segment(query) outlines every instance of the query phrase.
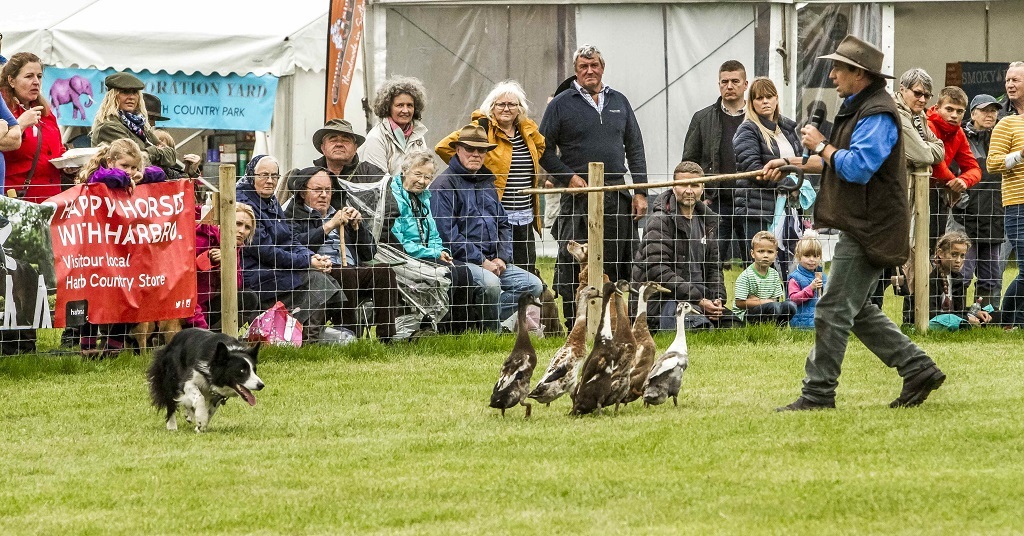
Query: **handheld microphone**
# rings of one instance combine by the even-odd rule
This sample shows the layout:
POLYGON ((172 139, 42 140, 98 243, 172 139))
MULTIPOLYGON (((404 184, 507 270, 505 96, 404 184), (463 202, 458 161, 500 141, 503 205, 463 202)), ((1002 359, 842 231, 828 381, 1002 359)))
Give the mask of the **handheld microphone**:
MULTIPOLYGON (((816 108, 813 112, 807 124, 813 126, 817 129, 819 129, 825 118, 825 108, 816 108)), ((810 149, 805 146, 802 156, 802 165, 806 165, 810 155, 810 149)))

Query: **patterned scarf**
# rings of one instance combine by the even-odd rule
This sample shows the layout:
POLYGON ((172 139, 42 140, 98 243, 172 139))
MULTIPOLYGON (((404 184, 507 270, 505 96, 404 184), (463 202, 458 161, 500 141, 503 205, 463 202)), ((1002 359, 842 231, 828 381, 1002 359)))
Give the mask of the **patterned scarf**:
POLYGON ((120 120, 129 130, 141 139, 145 139, 145 129, 146 123, 144 118, 142 115, 124 111, 119 109, 118 113, 120 120))

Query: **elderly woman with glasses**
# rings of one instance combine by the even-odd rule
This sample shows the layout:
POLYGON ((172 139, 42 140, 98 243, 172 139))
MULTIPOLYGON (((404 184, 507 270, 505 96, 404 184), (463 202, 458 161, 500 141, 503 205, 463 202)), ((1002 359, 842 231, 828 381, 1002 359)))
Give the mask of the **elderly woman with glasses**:
MULTIPOLYGON (((489 142, 498 146, 486 154, 484 166, 495 175, 494 185, 512 226, 513 257, 512 263, 536 274, 536 248, 534 232, 541 233, 540 205, 538 195, 521 194, 522 189, 537 187, 538 183, 539 160, 545 149, 545 141, 534 121, 528 118, 529 108, 524 90, 519 83, 513 80, 498 82, 484 99, 479 110, 473 112, 470 122, 475 122, 486 129, 489 142)), ((456 130, 436 145, 435 151, 446 164, 455 153, 451 143, 459 139, 460 130, 456 130)))
POLYGON ((448 267, 450 271, 451 286, 449 290, 450 315, 449 322, 442 324, 442 330, 461 332, 469 328, 473 320, 470 306, 475 287, 470 270, 464 263, 456 261, 452 258, 450 250, 444 247, 430 208, 431 193, 427 188, 433 179, 435 171, 433 155, 425 151, 415 151, 406 155, 401 166, 402 172, 391 181, 390 190, 397 206, 397 213, 390 228, 391 233, 402 249, 412 257, 448 267))
POLYGON ((104 83, 108 89, 95 117, 90 141, 94 147, 123 138, 132 139, 148 156, 150 165, 158 166, 167 170, 174 168, 176 161, 175 149, 161 144, 148 121, 148 114, 142 94, 143 82, 130 73, 115 73, 105 78, 104 83))
POLYGON ((242 248, 242 270, 244 287, 257 293, 261 308, 269 308, 277 301, 281 301, 290 309, 299 308, 294 317, 304 326, 303 338, 312 341, 321 339, 327 319, 338 325, 341 321, 340 314, 343 298, 340 287, 334 278, 329 276, 334 265, 328 256, 316 252, 295 240, 291 226, 274 194, 277 182, 280 178, 280 166, 274 158, 264 155, 256 155, 248 164, 245 177, 236 190, 236 200, 253 208, 256 218, 251 243, 242 248))
POLYGON ((284 212, 291 226, 294 239, 311 250, 328 258, 331 264, 330 275, 336 280, 345 296, 344 305, 341 310, 342 326, 356 332, 358 325, 356 315, 358 303, 370 299, 373 303, 373 323, 376 327, 377 338, 382 342, 391 342, 396 334, 395 320, 399 303, 399 297, 396 273, 390 266, 372 265, 377 246, 368 225, 363 225, 361 212, 352 206, 350 195, 343 187, 337 189, 328 169, 316 166, 300 170, 291 176, 288 186, 293 195, 284 212))

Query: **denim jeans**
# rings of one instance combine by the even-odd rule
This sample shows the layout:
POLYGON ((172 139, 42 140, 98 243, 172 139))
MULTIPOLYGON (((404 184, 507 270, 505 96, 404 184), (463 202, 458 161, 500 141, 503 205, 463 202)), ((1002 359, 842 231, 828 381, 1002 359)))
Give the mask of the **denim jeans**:
POLYGON ((505 271, 499 277, 486 270, 482 266, 471 263, 467 263, 475 282, 479 287, 480 296, 478 301, 481 305, 481 321, 484 331, 500 331, 500 321, 506 319, 515 312, 519 297, 524 291, 538 298, 543 290, 543 285, 538 277, 512 264, 508 264, 505 271))
MULTIPOLYGON (((1006 288, 1001 309, 1004 311, 1004 319, 1014 325, 1024 325, 1024 269, 1022 269, 1006 288)), ((1024 205, 1012 205, 1005 208, 1004 223, 1006 236, 1011 246, 1019 255, 1024 249, 1024 205)))
POLYGON ((792 318, 796 314, 797 308, 796 303, 788 301, 766 303, 749 308, 744 315, 745 322, 749 324, 758 323, 774 323, 780 326, 787 326, 792 318))
POLYGON ((815 341, 806 361, 802 396, 813 402, 822 404, 834 401, 842 364, 851 332, 886 365, 897 370, 900 376, 907 378, 935 363, 915 344, 875 305, 869 301, 883 269, 873 265, 868 261, 863 249, 857 241, 841 232, 834 251, 827 289, 818 301, 815 312, 815 341))
POLYGON ((977 280, 975 284, 975 297, 989 297, 993 302, 994 307, 998 305, 1002 286, 1002 272, 999 268, 1000 264, 999 256, 1004 242, 993 243, 989 242, 976 242, 969 248, 962 272, 965 284, 970 285, 973 278, 977 275, 977 280))

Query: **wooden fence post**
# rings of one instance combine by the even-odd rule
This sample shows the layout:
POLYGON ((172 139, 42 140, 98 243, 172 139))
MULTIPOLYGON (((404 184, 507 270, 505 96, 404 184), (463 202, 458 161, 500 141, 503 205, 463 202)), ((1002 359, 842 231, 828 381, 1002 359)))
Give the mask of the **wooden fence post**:
MULTIPOLYGON (((604 272, 603 268, 604 208, 604 200, 605 192, 588 192, 588 262, 589 284, 600 290, 603 295, 603 284, 604 272)), ((588 304, 587 325, 588 340, 594 341, 599 328, 602 296, 596 299, 591 299, 588 304)), ((588 172, 588 186, 595 187, 604 187, 604 162, 590 162, 588 172)))
POLYGON ((235 195, 236 169, 233 164, 225 164, 219 166, 220 183, 219 202, 216 206, 219 211, 220 233, 220 251, 221 255, 220 272, 221 304, 221 332, 234 338, 238 336, 237 266, 235 235, 236 220, 235 211, 235 195))
POLYGON ((914 182, 913 210, 914 218, 914 240, 913 244, 914 266, 914 273, 913 304, 915 323, 915 327, 918 333, 927 333, 929 321, 929 274, 931 262, 929 256, 930 239, 929 234, 929 172, 916 172, 911 174, 914 182))

